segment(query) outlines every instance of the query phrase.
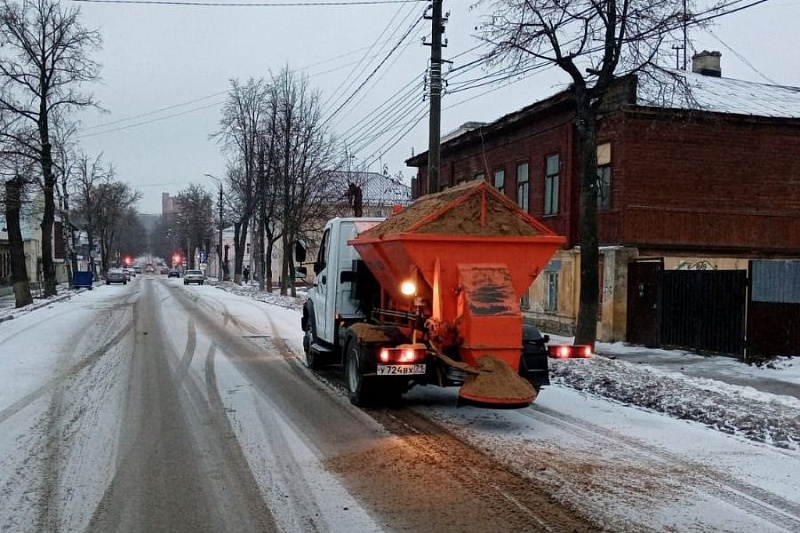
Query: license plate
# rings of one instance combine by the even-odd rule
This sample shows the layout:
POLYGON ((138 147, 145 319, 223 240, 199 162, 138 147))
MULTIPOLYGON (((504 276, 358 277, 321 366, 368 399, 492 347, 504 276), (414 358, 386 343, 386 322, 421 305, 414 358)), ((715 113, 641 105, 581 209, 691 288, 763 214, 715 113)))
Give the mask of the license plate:
POLYGON ((426 368, 426 364, 414 364, 410 365, 377 365, 377 375, 412 375, 425 374, 426 368))

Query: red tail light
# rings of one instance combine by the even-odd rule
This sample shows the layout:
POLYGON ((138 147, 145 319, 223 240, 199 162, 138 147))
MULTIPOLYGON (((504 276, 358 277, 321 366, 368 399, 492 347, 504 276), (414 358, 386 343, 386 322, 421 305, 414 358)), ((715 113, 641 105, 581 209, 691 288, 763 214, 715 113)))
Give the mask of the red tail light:
POLYGON ((548 354, 550 358, 557 358, 561 359, 572 358, 589 358, 593 356, 591 346, 583 345, 564 345, 556 346, 550 345, 548 354))
POLYGON ((402 346, 391 348, 385 347, 380 349, 379 357, 380 362, 386 364, 409 364, 424 361, 426 353, 425 345, 400 345, 402 346))

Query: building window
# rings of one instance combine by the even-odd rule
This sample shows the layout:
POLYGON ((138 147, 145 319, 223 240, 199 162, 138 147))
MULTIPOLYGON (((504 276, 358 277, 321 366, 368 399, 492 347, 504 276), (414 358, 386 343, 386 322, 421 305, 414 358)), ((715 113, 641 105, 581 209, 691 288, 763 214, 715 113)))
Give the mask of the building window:
POLYGON ((555 154, 547 157, 546 161, 545 176, 544 205, 544 215, 554 215, 558 214, 559 200, 559 155, 555 154))
POLYGON ((504 169, 498 169, 494 171, 494 186, 498 191, 502 193, 504 192, 505 180, 504 169))
POLYGON ((523 310, 530 310, 530 296, 528 291, 526 291, 523 295, 520 301, 520 308, 523 310))
POLYGON ((485 174, 483 173, 480 173, 476 174, 474 179, 477 180, 484 180, 485 178, 485 174))
POLYGON ((528 178, 529 176, 528 167, 529 167, 528 163, 521 163, 517 165, 517 203, 524 211, 528 212, 529 186, 528 178))
POLYGON ((597 164, 598 178, 597 205, 598 209, 609 209, 611 206, 611 178, 611 151, 610 142, 597 146, 597 164))
POLYGON ((545 272, 545 295, 544 310, 547 312, 558 312, 558 272, 545 272))

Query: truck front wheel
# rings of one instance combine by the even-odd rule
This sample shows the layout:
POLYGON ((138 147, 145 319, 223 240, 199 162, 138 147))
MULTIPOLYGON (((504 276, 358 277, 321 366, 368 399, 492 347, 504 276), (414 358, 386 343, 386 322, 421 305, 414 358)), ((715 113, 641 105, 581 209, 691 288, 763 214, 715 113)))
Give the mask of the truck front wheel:
POLYGON ((312 321, 312 317, 308 317, 305 322, 305 329, 304 333, 303 346, 305 354, 305 361, 307 367, 313 370, 318 370, 325 366, 326 361, 323 355, 313 350, 313 346, 316 341, 315 327, 312 321))
POLYGON ((351 403, 357 406, 364 406, 370 403, 371 399, 369 388, 370 383, 363 376, 364 359, 360 342, 356 337, 351 337, 347 343, 346 352, 346 362, 345 360, 348 390, 351 403))

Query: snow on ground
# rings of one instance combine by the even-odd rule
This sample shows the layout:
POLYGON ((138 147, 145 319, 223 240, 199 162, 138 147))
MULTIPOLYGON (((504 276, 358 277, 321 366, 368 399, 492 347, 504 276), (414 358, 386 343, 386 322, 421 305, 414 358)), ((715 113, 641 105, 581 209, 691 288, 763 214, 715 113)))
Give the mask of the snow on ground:
POLYGON ((73 296, 88 290, 84 288, 71 289, 65 284, 58 286, 58 295, 46 298, 34 298, 33 303, 30 305, 19 309, 15 308, 14 295, 12 294, 0 297, 0 323, 9 320, 23 316, 28 313, 55 303, 69 299, 73 296))
POLYGON ((695 422, 673 419, 651 411, 625 408, 618 403, 560 385, 545 387, 536 402, 529 408, 511 411, 456 407, 456 390, 433 387, 417 387, 405 395, 407 404, 552 493, 561 501, 571 503, 614 531, 796 531, 798 527, 800 456, 796 451, 783 450, 713 431, 695 422))
POLYGON ((749 387, 739 387, 712 380, 688 377, 676 372, 667 373, 655 368, 599 357, 586 360, 551 361, 551 373, 554 382, 633 405, 660 411, 676 418, 692 420, 703 423, 715 429, 784 448, 800 449, 800 419, 797 415, 800 401, 796 398, 765 393, 749 387))
MULTIPOLYGON (((687 376, 679 372, 602 357, 596 357, 588 360, 551 360, 551 369, 554 382, 631 405, 661 412, 676 418, 696 421, 718 430, 787 449, 800 449, 800 418, 796 415, 800 407, 800 398, 763 392, 752 387, 729 384, 719 380, 687 376)), ((726 357, 704 357, 677 351, 646 350, 655 357, 674 359, 668 367, 678 369, 680 364, 704 362, 707 371, 713 375, 720 373, 737 374, 793 382, 800 372, 800 362, 781 360, 777 361, 774 368, 762 368, 744 364, 726 357)), ((232 285, 220 287, 232 293, 268 302, 277 298, 283 308, 300 309, 304 298, 295 299, 258 292, 256 287, 241 288, 232 285)), ((629 347, 619 343, 598 343, 597 351, 612 356, 643 352, 641 347, 629 347)), ((298 326, 288 317, 286 331, 299 335, 298 326)), ((572 343, 572 338, 551 336, 553 343, 572 343)))
POLYGON ((120 413, 126 385, 120 355, 131 348, 133 334, 118 327, 130 316, 131 307, 111 290, 95 290, 34 310, 26 310, 16 319, 0 324, 0 484, 0 530, 20 532, 48 530, 59 531, 83 531, 114 470, 116 454, 115 437, 121 424, 120 413))
POLYGON ((302 309, 305 299, 305 288, 297 288, 298 297, 296 298, 289 296, 281 296, 279 290, 271 293, 259 290, 256 282, 239 286, 231 282, 222 282, 215 285, 218 288, 237 295, 249 297, 259 301, 286 308, 298 310, 302 309))

